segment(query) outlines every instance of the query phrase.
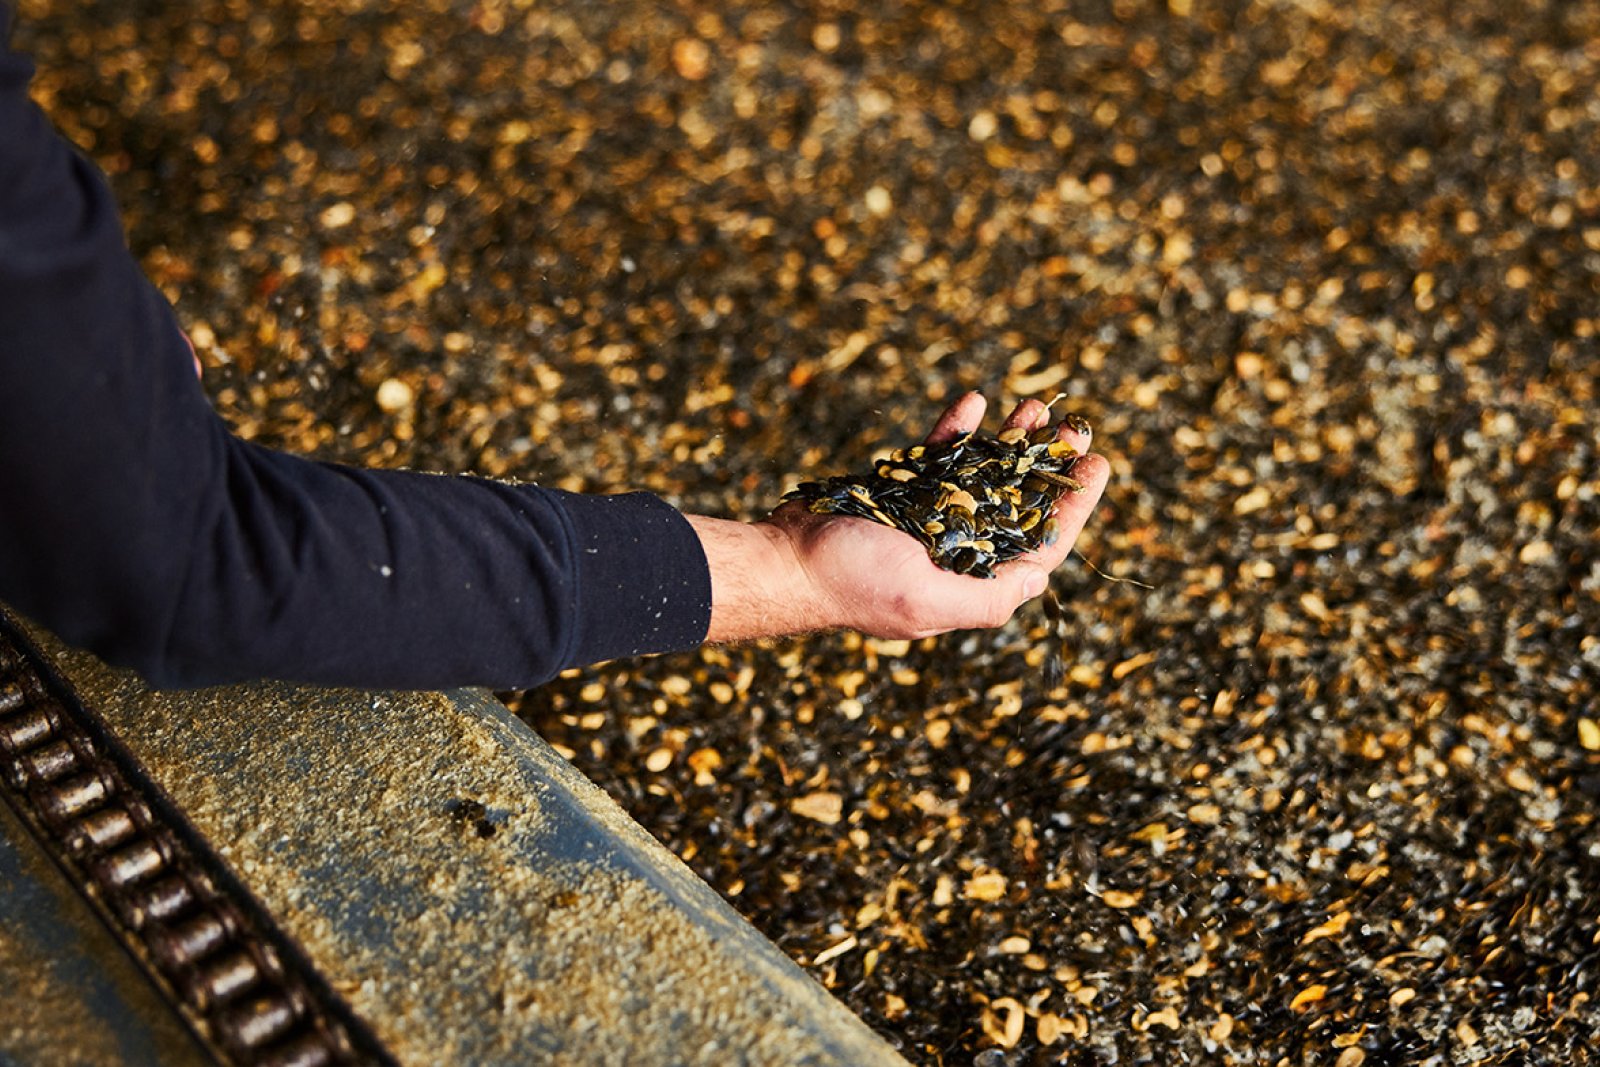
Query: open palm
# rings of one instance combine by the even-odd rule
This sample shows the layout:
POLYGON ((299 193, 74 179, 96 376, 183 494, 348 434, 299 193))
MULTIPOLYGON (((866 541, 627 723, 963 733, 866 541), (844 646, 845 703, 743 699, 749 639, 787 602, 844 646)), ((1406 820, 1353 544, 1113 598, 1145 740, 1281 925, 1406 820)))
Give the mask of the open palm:
MULTIPOLYGON (((1082 494, 1064 494, 1054 512, 1061 533, 1056 542, 998 567, 995 579, 984 579, 950 573, 935 566, 919 542, 904 532, 858 517, 814 514, 799 500, 783 505, 766 521, 783 530, 820 596, 827 600, 826 613, 851 628, 884 638, 918 638, 957 629, 1000 626, 1022 602, 1044 591, 1049 571, 1065 559, 1104 490, 1109 468, 1102 456, 1088 456, 1075 467, 1072 475, 1086 487, 1082 494)), ((968 393, 946 410, 926 440, 938 444, 977 428, 987 406, 982 394, 968 393)), ((1030 399, 1019 404, 1005 421, 1005 428, 1035 429, 1049 421, 1046 406, 1030 399)), ((1062 425, 1057 435, 1086 450, 1088 437, 1062 425)))

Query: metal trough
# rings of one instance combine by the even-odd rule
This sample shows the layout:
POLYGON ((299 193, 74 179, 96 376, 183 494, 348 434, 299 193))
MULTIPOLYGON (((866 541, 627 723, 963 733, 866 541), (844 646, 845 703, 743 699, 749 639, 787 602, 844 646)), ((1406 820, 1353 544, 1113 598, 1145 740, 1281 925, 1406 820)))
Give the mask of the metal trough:
POLYGON ((0 613, 0 797, 0 978, 12 992, 0 1000, 0 1063, 66 1062, 312 1064, 318 1063, 852 1065, 905 1062, 506 709, 483 692, 393 693, 317 690, 273 684, 161 693, 0 613))

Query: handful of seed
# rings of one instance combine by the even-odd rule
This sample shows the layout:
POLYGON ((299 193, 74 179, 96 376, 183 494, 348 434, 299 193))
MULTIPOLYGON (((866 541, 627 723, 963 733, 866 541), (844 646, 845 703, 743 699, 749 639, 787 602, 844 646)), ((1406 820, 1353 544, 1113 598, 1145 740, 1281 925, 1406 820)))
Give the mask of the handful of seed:
MULTIPOLYGON (((925 546, 932 561, 945 570, 978 577, 994 577, 994 566, 1055 542, 1060 533, 1051 512, 1062 493, 1085 491, 1070 473, 1082 454, 1069 443, 1057 439, 1055 428, 1048 425, 1030 432, 1016 427, 991 436, 970 432, 945 443, 897 450, 868 474, 836 476, 817 482, 804 482, 783 497, 805 501, 812 512, 850 515, 869 519, 911 534, 925 546)), ((1082 420, 1069 415, 1068 424, 1083 433, 1089 429, 1082 420)))

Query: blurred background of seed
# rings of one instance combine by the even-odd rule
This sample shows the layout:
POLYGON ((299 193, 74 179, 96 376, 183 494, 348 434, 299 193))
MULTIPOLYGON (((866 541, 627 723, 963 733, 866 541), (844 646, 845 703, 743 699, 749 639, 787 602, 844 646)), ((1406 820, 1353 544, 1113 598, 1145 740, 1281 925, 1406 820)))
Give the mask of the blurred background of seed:
POLYGON ((36 95, 114 179, 137 252, 194 337, 215 402, 246 437, 328 458, 512 476, 578 489, 651 488, 686 508, 753 518, 801 478, 852 470, 920 434, 947 399, 976 386, 1002 404, 1030 394, 1091 419, 1115 479, 1081 547, 1105 569, 1155 586, 1104 583, 1075 560, 1064 568, 1075 649, 1058 687, 1042 680, 1044 619, 912 645, 842 635, 593 667, 514 702, 522 714, 916 1063, 1585 1063, 1596 1031, 1600 650, 1596 317, 1600 296, 1600 3, 1439 0, 725 4, 24 0, 19 39, 41 62, 36 95))

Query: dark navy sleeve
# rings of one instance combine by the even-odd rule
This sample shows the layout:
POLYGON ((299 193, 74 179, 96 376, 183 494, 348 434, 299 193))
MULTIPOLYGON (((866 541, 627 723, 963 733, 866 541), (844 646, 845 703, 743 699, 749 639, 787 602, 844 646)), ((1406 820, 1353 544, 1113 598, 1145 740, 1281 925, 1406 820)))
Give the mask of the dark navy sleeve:
POLYGON ((703 641, 710 620, 710 576, 698 539, 684 516, 651 495, 588 496, 469 477, 358 469, 285 455, 238 440, 209 407, 171 309, 130 256, 109 189, 100 174, 53 130, 26 93, 32 65, 6 45, 7 4, 0 0, 0 599, 117 665, 132 666, 158 685, 187 686, 261 677, 394 688, 476 685, 510 688, 538 685, 566 667, 623 655, 684 649, 703 641))

